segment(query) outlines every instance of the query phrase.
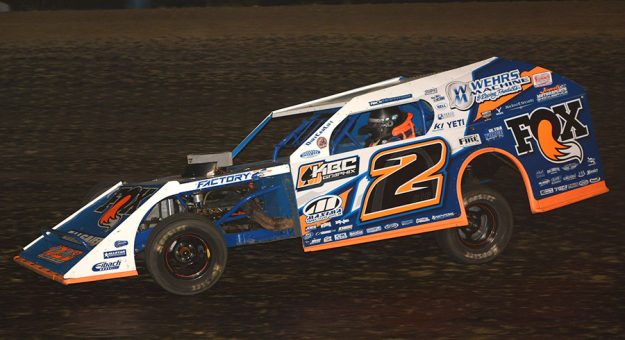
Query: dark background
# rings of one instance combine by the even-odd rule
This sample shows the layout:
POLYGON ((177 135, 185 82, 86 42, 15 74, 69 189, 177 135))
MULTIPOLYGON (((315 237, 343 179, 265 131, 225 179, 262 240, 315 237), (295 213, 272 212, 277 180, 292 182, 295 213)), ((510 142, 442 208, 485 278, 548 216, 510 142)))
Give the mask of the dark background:
MULTIPOLYGON (((290 337, 320 338, 391 337, 403 338, 458 337, 623 337, 625 321, 624 225, 625 211, 622 176, 625 87, 623 4, 617 3, 562 3, 465 5, 378 5, 258 9, 257 16, 245 10, 169 10, 98 12, 49 12, 0 14, 0 180, 3 189, 0 204, 0 338, 67 336, 92 337, 146 336, 151 337, 290 337), (513 172, 499 172, 497 186, 514 204, 516 230, 509 247, 493 264, 462 266, 444 257, 427 234, 314 253, 303 253, 299 239, 232 249, 224 277, 212 290, 194 297, 174 297, 158 287, 140 267, 141 277, 63 286, 18 266, 11 259, 46 226, 52 226, 77 209, 90 186, 104 179, 146 179, 181 172, 187 153, 229 151, 271 110, 400 75, 408 76, 447 70, 495 55, 542 65, 586 86, 610 193, 545 214, 531 215, 513 172), (389 24, 376 27, 336 24, 335 15, 350 23, 382 21, 389 24), (217 18, 246 18, 234 29, 217 18), (314 20, 292 19, 315 12, 314 20), (428 13, 425 23, 416 19, 428 13)), ((259 139, 246 154, 246 159, 270 158, 270 143, 259 139)))

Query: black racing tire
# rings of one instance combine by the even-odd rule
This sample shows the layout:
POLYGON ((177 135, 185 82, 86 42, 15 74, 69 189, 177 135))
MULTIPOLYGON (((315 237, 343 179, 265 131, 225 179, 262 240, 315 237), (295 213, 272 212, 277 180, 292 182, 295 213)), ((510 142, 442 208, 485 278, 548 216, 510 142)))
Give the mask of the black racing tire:
POLYGON ((174 294, 181 295, 191 295, 198 294, 210 288, 218 281, 225 269, 227 261, 227 247, 222 235, 209 220, 201 216, 189 213, 181 213, 169 217, 159 222, 150 235, 145 252, 145 261, 147 269, 155 281, 164 289, 174 294))
POLYGON ((498 192, 486 186, 480 185, 471 185, 463 189, 463 201, 469 222, 468 226, 447 229, 436 232, 435 236, 439 247, 449 256, 460 263, 477 264, 486 263, 492 261, 503 251, 510 241, 513 231, 513 217, 511 208, 505 197, 498 192))

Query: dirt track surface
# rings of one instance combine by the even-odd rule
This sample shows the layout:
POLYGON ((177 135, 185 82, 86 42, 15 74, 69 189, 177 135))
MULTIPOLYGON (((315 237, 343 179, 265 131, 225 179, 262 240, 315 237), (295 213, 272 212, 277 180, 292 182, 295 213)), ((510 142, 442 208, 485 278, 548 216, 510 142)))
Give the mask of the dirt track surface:
MULTIPOLYGON (((523 337, 625 337, 625 198, 623 194, 625 78, 622 2, 561 3, 319 7, 88 12, 0 13, 0 151, 2 194, 0 198, 0 278, 0 334, 2 338, 57 336, 118 337, 122 336, 255 338, 284 337, 334 338, 523 337), (514 202, 516 229, 511 245, 497 261, 483 266, 461 266, 443 256, 428 236, 409 237, 305 255, 297 239, 231 250, 225 276, 210 292, 194 297, 175 297, 160 289, 143 270, 140 277, 70 286, 60 285, 16 265, 10 259, 45 226, 52 226, 74 211, 91 185, 103 179, 143 179, 181 172, 187 153, 229 151, 271 110, 395 76, 431 73, 463 65, 495 55, 543 65, 587 86, 610 194, 541 215, 530 215, 511 173, 499 173, 497 186, 514 202), (411 25, 419 10, 460 13, 472 20, 471 6, 482 6, 503 15, 488 15, 489 21, 436 33, 433 19, 411 25), (536 7, 546 9, 553 22, 542 35, 534 25, 515 26, 531 13, 546 18, 536 7), (382 21, 366 31, 344 12, 371 12, 382 21), (297 19, 284 19, 285 13, 302 19, 304 29, 290 31, 297 19), (239 19, 237 11, 248 13, 247 20, 236 25, 221 23, 239 19), (319 10, 319 26, 310 26, 312 10, 319 10), (131 32, 134 20, 138 28, 153 27, 154 31, 131 32), (58 31, 71 26, 79 22, 61 38, 58 31), (350 22, 338 27, 337 17, 350 22)), ((245 157, 249 159, 270 157, 269 142, 259 141, 245 157)), ((440 17, 442 26, 453 27, 453 21, 440 17)))

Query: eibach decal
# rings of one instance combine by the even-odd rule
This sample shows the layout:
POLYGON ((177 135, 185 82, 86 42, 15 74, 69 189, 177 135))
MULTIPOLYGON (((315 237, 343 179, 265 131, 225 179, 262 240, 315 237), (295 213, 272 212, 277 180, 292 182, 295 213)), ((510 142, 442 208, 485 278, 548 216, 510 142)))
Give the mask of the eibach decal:
POLYGON ((98 226, 104 229, 112 229, 117 225, 122 217, 130 214, 135 211, 143 200, 151 195, 158 190, 155 188, 146 188, 139 186, 133 187, 122 187, 117 191, 102 205, 94 211, 102 214, 98 221, 98 226))
POLYGON ((367 187, 360 218, 363 222, 428 207, 438 205, 441 201, 444 176, 441 171, 446 165, 448 148, 444 141, 440 139, 431 140, 384 150, 376 154, 371 160, 369 175, 375 180, 367 187))
POLYGON ((553 163, 564 163, 574 159, 580 164, 584 158, 584 153, 581 145, 576 141, 589 135, 588 127, 581 122, 578 117, 583 108, 581 100, 577 99, 549 107, 540 107, 529 113, 504 120, 507 127, 514 135, 516 152, 518 156, 534 153, 533 140, 540 152, 545 159, 553 163))

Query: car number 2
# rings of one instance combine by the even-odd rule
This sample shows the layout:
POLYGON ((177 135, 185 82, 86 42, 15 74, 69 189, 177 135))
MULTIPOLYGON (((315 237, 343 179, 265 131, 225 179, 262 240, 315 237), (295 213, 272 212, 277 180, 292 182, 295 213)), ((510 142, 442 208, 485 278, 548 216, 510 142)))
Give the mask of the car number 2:
POLYGON ((360 217, 362 221, 366 221, 389 216, 436 205, 441 202, 444 175, 440 172, 446 164, 447 154, 447 146, 443 140, 435 139, 383 150, 374 155, 370 164, 369 175, 373 180, 367 188, 360 217))

